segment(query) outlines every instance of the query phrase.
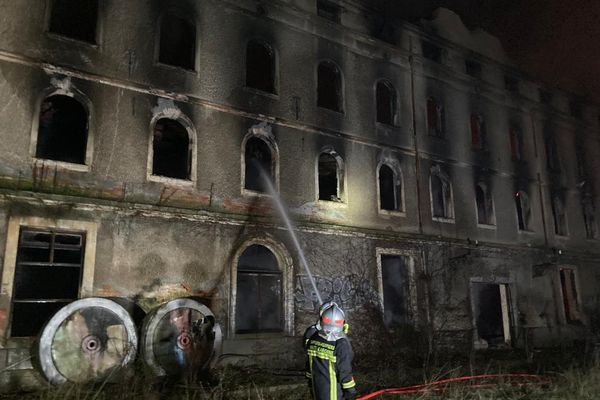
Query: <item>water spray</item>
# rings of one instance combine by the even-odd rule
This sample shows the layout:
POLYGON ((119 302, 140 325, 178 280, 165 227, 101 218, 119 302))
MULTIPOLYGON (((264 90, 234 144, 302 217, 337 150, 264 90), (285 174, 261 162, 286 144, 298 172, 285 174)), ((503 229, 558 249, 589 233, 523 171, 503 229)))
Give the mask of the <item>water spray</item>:
POLYGON ((270 177, 259 164, 256 160, 251 160, 257 164, 257 168, 260 172, 261 178, 269 193, 271 195, 279 213, 285 224, 289 232, 291 238, 298 253, 301 262, 304 267, 320 306, 323 304, 321 296, 313 276, 310 270, 303 251, 301 247, 290 219, 281 199, 279 195, 274 188, 270 177))

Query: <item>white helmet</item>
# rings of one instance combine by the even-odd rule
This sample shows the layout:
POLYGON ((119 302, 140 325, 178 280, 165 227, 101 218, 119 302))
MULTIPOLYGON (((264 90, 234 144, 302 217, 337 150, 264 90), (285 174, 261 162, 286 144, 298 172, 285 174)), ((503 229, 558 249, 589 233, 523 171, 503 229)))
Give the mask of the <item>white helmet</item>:
POLYGON ((317 324, 317 328, 319 332, 319 335, 329 341, 334 341, 345 336, 344 331, 345 315, 341 308, 334 302, 327 302, 320 309, 320 316, 319 321, 317 324))

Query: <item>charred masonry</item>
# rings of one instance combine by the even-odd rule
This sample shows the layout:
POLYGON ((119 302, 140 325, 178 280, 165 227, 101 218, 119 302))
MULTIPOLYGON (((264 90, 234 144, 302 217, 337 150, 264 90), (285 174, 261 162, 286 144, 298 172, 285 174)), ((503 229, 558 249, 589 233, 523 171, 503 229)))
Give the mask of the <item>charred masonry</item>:
MULTIPOLYGON (((257 173, 264 167, 298 225, 298 234, 324 299, 336 300, 348 313, 350 323, 359 333, 364 315, 376 311, 383 330, 411 326, 439 344, 478 349, 536 346, 589 338, 598 328, 600 239, 597 222, 600 150, 597 108, 567 93, 541 86, 513 69, 494 37, 465 29, 453 13, 440 8, 433 19, 416 26, 384 18, 360 0, 176 0, 164 1, 0 0, 4 16, 0 47, 0 250, 0 368, 26 358, 32 341, 47 318, 73 299, 90 296, 127 298, 146 311, 174 297, 197 296, 210 308, 224 329, 224 361, 299 363, 290 351, 319 306, 287 234, 257 173)), ((25 361, 12 370, 31 368, 25 361)))

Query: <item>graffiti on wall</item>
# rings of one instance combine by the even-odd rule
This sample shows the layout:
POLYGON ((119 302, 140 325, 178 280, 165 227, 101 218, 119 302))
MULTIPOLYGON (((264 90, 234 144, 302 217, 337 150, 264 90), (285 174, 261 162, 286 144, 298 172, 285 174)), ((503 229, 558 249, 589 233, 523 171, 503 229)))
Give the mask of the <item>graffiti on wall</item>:
MULTIPOLYGON (((314 276, 317 287, 324 302, 329 301, 334 301, 345 310, 351 310, 356 308, 361 305, 368 303, 375 303, 379 301, 378 294, 371 285, 369 280, 357 275, 353 274, 334 278, 330 277, 314 276)), ((298 275, 296 278, 296 284, 294 294, 296 305, 298 309, 306 311, 317 311, 320 305, 309 278, 307 275, 298 275)))

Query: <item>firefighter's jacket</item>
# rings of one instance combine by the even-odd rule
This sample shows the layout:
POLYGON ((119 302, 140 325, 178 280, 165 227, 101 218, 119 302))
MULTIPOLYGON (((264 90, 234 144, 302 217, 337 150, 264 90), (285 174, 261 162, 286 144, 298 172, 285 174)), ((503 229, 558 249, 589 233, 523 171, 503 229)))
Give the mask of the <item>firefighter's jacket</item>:
POLYGON ((314 325, 307 329, 304 335, 304 346, 307 356, 306 376, 310 380, 313 396, 315 400, 341 400, 345 391, 349 393, 355 391, 355 382, 352 375, 352 363, 353 355, 350 342, 345 338, 341 338, 335 341, 328 341, 319 335, 317 330, 314 325))

